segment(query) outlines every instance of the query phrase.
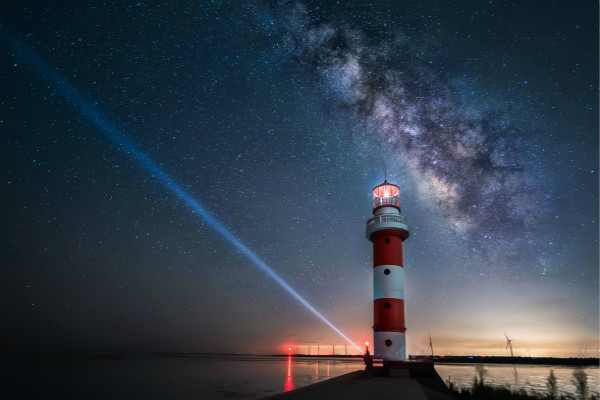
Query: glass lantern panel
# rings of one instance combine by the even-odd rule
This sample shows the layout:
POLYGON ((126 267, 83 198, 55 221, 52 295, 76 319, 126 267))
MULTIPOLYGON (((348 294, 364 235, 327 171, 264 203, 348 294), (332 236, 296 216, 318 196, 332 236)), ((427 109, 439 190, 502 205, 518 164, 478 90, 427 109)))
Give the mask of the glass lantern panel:
POLYGON ((382 185, 377 187, 376 187, 373 192, 373 196, 376 197, 391 197, 398 196, 399 194, 399 189, 397 186, 393 185, 382 185))

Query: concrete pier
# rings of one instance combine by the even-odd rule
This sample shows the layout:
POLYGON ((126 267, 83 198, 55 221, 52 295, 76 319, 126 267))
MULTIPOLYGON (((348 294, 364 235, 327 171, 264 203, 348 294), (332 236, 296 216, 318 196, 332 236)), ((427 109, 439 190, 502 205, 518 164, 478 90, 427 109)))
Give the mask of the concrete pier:
POLYGON ((328 400, 424 400, 456 400, 454 396, 450 394, 446 386, 433 367, 429 368, 418 367, 420 368, 393 368, 388 371, 375 369, 369 375, 363 370, 356 371, 334 378, 270 397, 268 399, 295 400, 303 399, 328 400))

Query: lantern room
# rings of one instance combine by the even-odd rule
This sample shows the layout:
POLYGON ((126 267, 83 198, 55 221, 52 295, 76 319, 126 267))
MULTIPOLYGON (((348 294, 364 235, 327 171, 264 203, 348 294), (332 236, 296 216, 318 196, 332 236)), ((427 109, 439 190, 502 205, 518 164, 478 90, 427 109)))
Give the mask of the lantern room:
POLYGON ((394 207, 400 210, 400 206, 399 187, 396 185, 388 183, 386 179, 384 182, 373 189, 373 209, 389 206, 394 207))

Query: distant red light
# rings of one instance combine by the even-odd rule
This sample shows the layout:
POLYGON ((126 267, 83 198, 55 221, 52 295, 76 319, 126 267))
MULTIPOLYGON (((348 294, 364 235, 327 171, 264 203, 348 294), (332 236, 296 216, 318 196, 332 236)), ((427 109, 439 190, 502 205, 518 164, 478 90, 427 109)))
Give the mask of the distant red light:
POLYGON ((292 351, 292 347, 288 347, 288 351, 292 351))
POLYGON ((365 341, 365 346, 367 346, 368 347, 370 343, 368 342, 370 341, 365 341))

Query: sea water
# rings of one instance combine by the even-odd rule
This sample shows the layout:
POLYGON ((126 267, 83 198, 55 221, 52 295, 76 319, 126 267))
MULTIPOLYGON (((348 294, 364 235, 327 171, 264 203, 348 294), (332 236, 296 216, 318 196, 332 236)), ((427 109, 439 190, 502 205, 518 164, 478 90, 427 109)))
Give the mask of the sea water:
MULTIPOLYGON (((247 399, 258 399, 318 382, 364 368, 361 358, 282 357, 263 356, 188 355, 184 356, 136 357, 91 359, 87 358, 2 360, 0 372, 0 398, 15 399, 44 398, 59 399, 229 399, 233 397, 247 399)), ((490 384, 509 386, 513 389, 522 389, 546 393, 545 382, 552 368, 557 379, 560 393, 575 395, 576 390, 571 380, 576 367, 485 364, 485 381, 490 384)), ((475 364, 440 364, 435 367, 444 381, 449 378, 459 386, 470 386, 476 373, 475 364)), ((598 366, 583 368, 588 377, 588 385, 591 394, 598 394, 598 366)))

